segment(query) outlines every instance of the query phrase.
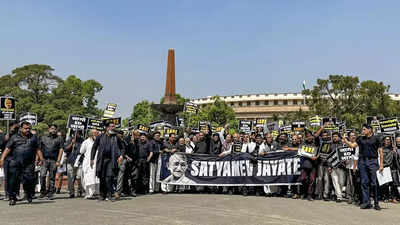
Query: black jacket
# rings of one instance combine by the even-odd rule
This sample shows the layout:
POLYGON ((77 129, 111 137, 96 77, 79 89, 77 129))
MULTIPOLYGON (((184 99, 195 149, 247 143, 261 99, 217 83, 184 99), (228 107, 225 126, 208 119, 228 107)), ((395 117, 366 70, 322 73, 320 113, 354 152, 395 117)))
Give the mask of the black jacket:
POLYGON ((104 153, 106 152, 110 152, 111 160, 112 164, 112 168, 113 172, 118 170, 118 165, 117 161, 118 159, 121 155, 121 150, 123 150, 123 145, 120 138, 119 139, 116 135, 110 136, 112 135, 102 134, 96 138, 92 148, 91 155, 91 160, 94 160, 95 156, 98 151, 96 162, 96 176, 100 178, 102 178, 102 171, 104 158, 104 153))
POLYGON ((40 147, 42 151, 43 157, 45 159, 49 159, 56 160, 58 159, 59 151, 64 148, 63 141, 61 138, 55 135, 54 136, 50 135, 46 136, 41 137, 40 143, 40 147))

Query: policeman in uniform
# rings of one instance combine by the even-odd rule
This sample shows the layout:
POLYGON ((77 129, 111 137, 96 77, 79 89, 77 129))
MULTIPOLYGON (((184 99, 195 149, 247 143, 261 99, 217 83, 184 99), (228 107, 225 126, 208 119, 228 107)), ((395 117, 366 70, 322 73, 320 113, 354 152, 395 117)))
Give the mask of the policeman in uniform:
POLYGON ((22 122, 20 132, 9 139, 4 152, 0 160, 0 167, 3 167, 6 157, 9 156, 10 157, 9 164, 9 171, 7 179, 9 195, 10 200, 9 205, 11 206, 16 204, 16 196, 19 189, 19 184, 22 183, 26 196, 28 203, 32 203, 32 197, 35 191, 35 177, 34 173, 35 167, 35 159, 37 154, 41 165, 43 158, 42 152, 39 147, 39 141, 36 136, 31 134, 31 124, 28 122, 22 122))

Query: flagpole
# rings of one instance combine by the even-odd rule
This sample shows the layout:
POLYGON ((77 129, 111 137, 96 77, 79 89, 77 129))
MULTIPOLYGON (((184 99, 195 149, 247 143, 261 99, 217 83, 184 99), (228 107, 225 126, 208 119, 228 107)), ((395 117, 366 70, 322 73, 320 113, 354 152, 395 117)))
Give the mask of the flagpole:
MULTIPOLYGON (((303 85, 302 83, 303 89, 304 90, 306 90, 306 82, 307 81, 303 80, 303 85)), ((306 96, 307 95, 303 94, 303 103, 305 106, 306 102, 306 96)))

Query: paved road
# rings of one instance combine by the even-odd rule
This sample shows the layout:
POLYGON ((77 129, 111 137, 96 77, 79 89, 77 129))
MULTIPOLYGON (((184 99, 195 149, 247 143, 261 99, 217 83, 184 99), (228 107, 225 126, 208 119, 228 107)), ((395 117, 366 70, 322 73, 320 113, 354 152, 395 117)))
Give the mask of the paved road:
POLYGON ((64 225, 80 224, 84 225, 93 224, 99 225, 106 224, 115 225, 138 224, 142 225, 149 224, 287 224, 291 225, 304 224, 320 225, 325 224, 329 225, 344 224, 348 225, 357 224, 377 224, 381 225, 390 224, 400 224, 400 205, 386 204, 380 204, 384 209, 379 212, 372 210, 363 210, 345 203, 339 204, 332 202, 297 200, 278 198, 252 197, 199 194, 171 194, 166 195, 156 194, 113 202, 97 202, 96 200, 68 199, 66 195, 58 195, 55 201, 35 200, 31 206, 19 201, 17 206, 9 207, 7 202, 0 200, 0 224, 17 225, 64 225))

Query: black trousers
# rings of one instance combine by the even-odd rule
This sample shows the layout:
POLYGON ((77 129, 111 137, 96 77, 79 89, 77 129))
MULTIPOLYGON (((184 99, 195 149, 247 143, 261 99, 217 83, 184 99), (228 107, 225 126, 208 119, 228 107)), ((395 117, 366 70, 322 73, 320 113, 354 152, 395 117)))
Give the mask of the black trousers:
POLYGON ((111 159, 109 159, 105 158, 104 160, 103 158, 103 163, 101 171, 100 184, 100 192, 101 194, 104 198, 110 196, 114 195, 115 190, 114 187, 114 183, 115 173, 114 173, 112 164, 113 164, 111 159))
POLYGON ((360 176, 359 171, 354 172, 352 169, 347 169, 347 182, 346 193, 348 197, 354 201, 358 201, 361 200, 361 180, 360 176))
POLYGON ((9 160, 7 157, 4 162, 3 168, 4 174, 5 185, 4 187, 5 191, 5 195, 8 196, 9 196, 9 192, 8 183, 7 179, 9 171, 9 160))
POLYGON ((396 170, 391 170, 392 177, 393 181, 385 184, 381 186, 379 186, 379 194, 381 199, 386 200, 396 199, 399 197, 399 193, 397 188, 398 186, 399 181, 398 176, 398 171, 396 170))
POLYGON ((18 164, 14 161, 10 161, 8 172, 7 180, 8 186, 9 195, 10 199, 16 199, 16 197, 19 192, 20 185, 22 182, 24 190, 27 197, 31 197, 34 195, 35 191, 35 176, 34 169, 35 171, 35 166, 34 164, 22 165, 18 164))
POLYGON ((149 185, 149 163, 144 159, 140 159, 138 162, 137 166, 138 168, 138 175, 136 183, 137 185, 137 191, 141 193, 145 193, 148 191, 149 185))
POLYGON ((138 172, 137 163, 135 162, 130 162, 128 165, 127 175, 125 180, 124 181, 124 189, 131 193, 136 193, 137 186, 138 172))

